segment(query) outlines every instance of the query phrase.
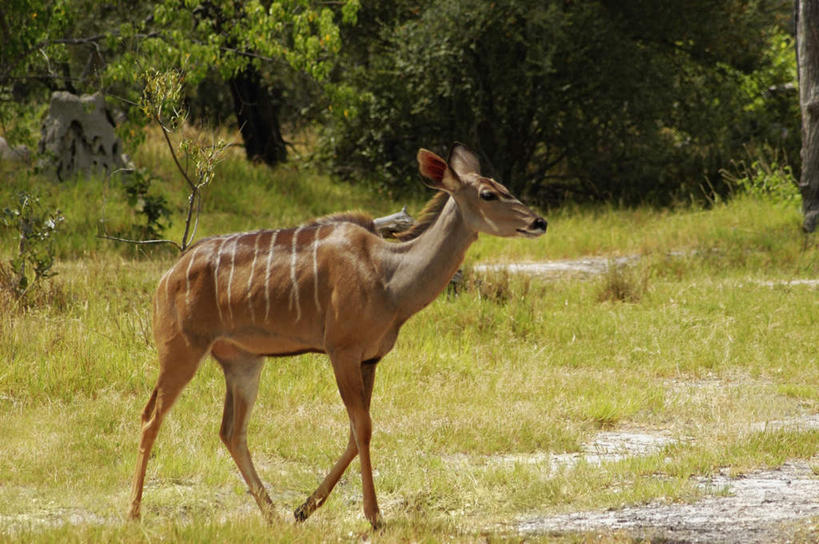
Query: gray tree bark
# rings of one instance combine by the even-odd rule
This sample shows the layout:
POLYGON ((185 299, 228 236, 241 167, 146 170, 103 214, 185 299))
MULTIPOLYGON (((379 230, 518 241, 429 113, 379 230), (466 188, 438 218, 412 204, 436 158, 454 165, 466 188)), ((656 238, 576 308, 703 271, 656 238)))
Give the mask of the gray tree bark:
POLYGON ((803 228, 806 232, 813 232, 816 228, 819 217, 819 0, 795 0, 796 43, 802 130, 802 144, 801 155, 802 163, 799 187, 802 196, 803 228))

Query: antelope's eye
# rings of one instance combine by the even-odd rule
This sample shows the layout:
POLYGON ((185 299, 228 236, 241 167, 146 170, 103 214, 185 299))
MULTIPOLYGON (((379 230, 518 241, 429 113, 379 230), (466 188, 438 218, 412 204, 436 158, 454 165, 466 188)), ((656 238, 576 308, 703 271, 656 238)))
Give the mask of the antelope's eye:
POLYGON ((497 195, 493 192, 486 190, 480 192, 480 198, 485 201, 488 201, 497 200, 497 195))

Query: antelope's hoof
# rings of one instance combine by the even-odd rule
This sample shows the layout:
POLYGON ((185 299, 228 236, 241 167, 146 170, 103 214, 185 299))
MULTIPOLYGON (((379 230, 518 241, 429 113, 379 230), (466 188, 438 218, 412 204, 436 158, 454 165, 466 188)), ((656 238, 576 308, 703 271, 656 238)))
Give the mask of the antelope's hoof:
POLYGON ((317 507, 314 500, 310 497, 300 506, 294 511, 294 515, 296 522, 304 522, 313 512, 317 507))
POLYGON ((138 505, 134 505, 136 506, 132 506, 128 514, 127 519, 130 521, 136 521, 140 520, 141 516, 140 511, 140 506, 138 505))
POLYGON ((385 522, 383 517, 380 512, 376 512, 375 516, 369 519, 370 522, 374 531, 379 531, 385 528, 385 522))

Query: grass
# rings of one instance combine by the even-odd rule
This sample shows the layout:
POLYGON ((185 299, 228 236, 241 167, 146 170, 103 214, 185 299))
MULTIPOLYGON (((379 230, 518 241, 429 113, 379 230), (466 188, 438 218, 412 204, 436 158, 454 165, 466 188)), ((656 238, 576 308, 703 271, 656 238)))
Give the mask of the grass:
MULTIPOLYGON (((509 525, 523 516, 662 501, 690 501, 702 494, 690 478, 730 466, 736 473, 777 466, 789 458, 815 459, 819 446, 817 431, 751 431, 751 423, 813 413, 819 410, 815 287, 776 282, 819 275, 817 240, 799 233, 799 211, 742 197, 707 210, 691 207, 669 210, 571 207, 549 214, 549 234, 535 241, 481 238, 468 255, 464 290, 441 297, 405 326, 394 350, 379 366, 373 403, 375 482, 388 527, 375 539, 386 542, 499 541, 514 537, 509 525), (493 463, 496 455, 576 452, 601 429, 659 431, 679 441, 647 457, 556 469, 536 463, 493 463), (585 280, 569 277, 549 281, 506 274, 476 276, 468 266, 477 262, 570 258, 590 255, 642 257, 632 268, 585 280)), ((57 271, 49 295, 26 309, 0 297, 0 437, 0 538, 12 541, 259 541, 304 542, 370 539, 361 511, 359 470, 355 461, 327 503, 304 525, 289 524, 289 513, 313 490, 345 446, 347 422, 326 358, 310 355, 268 361, 248 437, 259 470, 281 512, 281 520, 265 526, 217 435, 225 382, 213 362, 204 364, 164 424, 149 464, 142 523, 124 522, 139 430, 139 414, 157 375, 149 322, 150 297, 157 279, 173 259, 172 251, 136 249, 95 238, 100 209, 105 205, 108 220, 124 228, 135 216, 96 180, 56 185, 19 171, 0 190, 4 202, 18 189, 35 188, 66 216, 66 230, 59 239, 57 271)), ((401 206, 361 186, 343 184, 295 166, 271 171, 230 155, 207 199, 199 234, 299 223, 308 217, 354 207, 387 214, 401 206)), ((178 204, 185 197, 155 137, 150 137, 135 157, 164 179, 157 188, 178 204)), ((1 233, 0 257, 7 260, 15 246, 12 232, 1 233)), ((582 542, 592 536, 542 537, 551 542, 582 542)), ((601 536, 603 542, 631 542, 626 535, 601 536)), ((177 219, 168 236, 178 238, 182 227, 177 219)))

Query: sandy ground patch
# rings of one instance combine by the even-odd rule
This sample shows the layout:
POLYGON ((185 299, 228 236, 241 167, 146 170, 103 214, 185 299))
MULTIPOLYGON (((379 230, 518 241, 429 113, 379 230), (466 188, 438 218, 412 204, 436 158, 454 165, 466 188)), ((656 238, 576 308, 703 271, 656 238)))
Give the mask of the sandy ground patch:
POLYGON ((559 533, 624 531, 634 536, 668 543, 673 542, 724 544, 759 544, 789 540, 795 532, 812 518, 819 516, 819 481, 810 466, 819 461, 818 456, 810 461, 792 461, 775 470, 757 471, 738 478, 731 478, 725 473, 709 478, 701 478, 697 485, 717 494, 692 504, 653 504, 608 511, 591 511, 524 519, 517 525, 517 532, 524 535, 559 533))

